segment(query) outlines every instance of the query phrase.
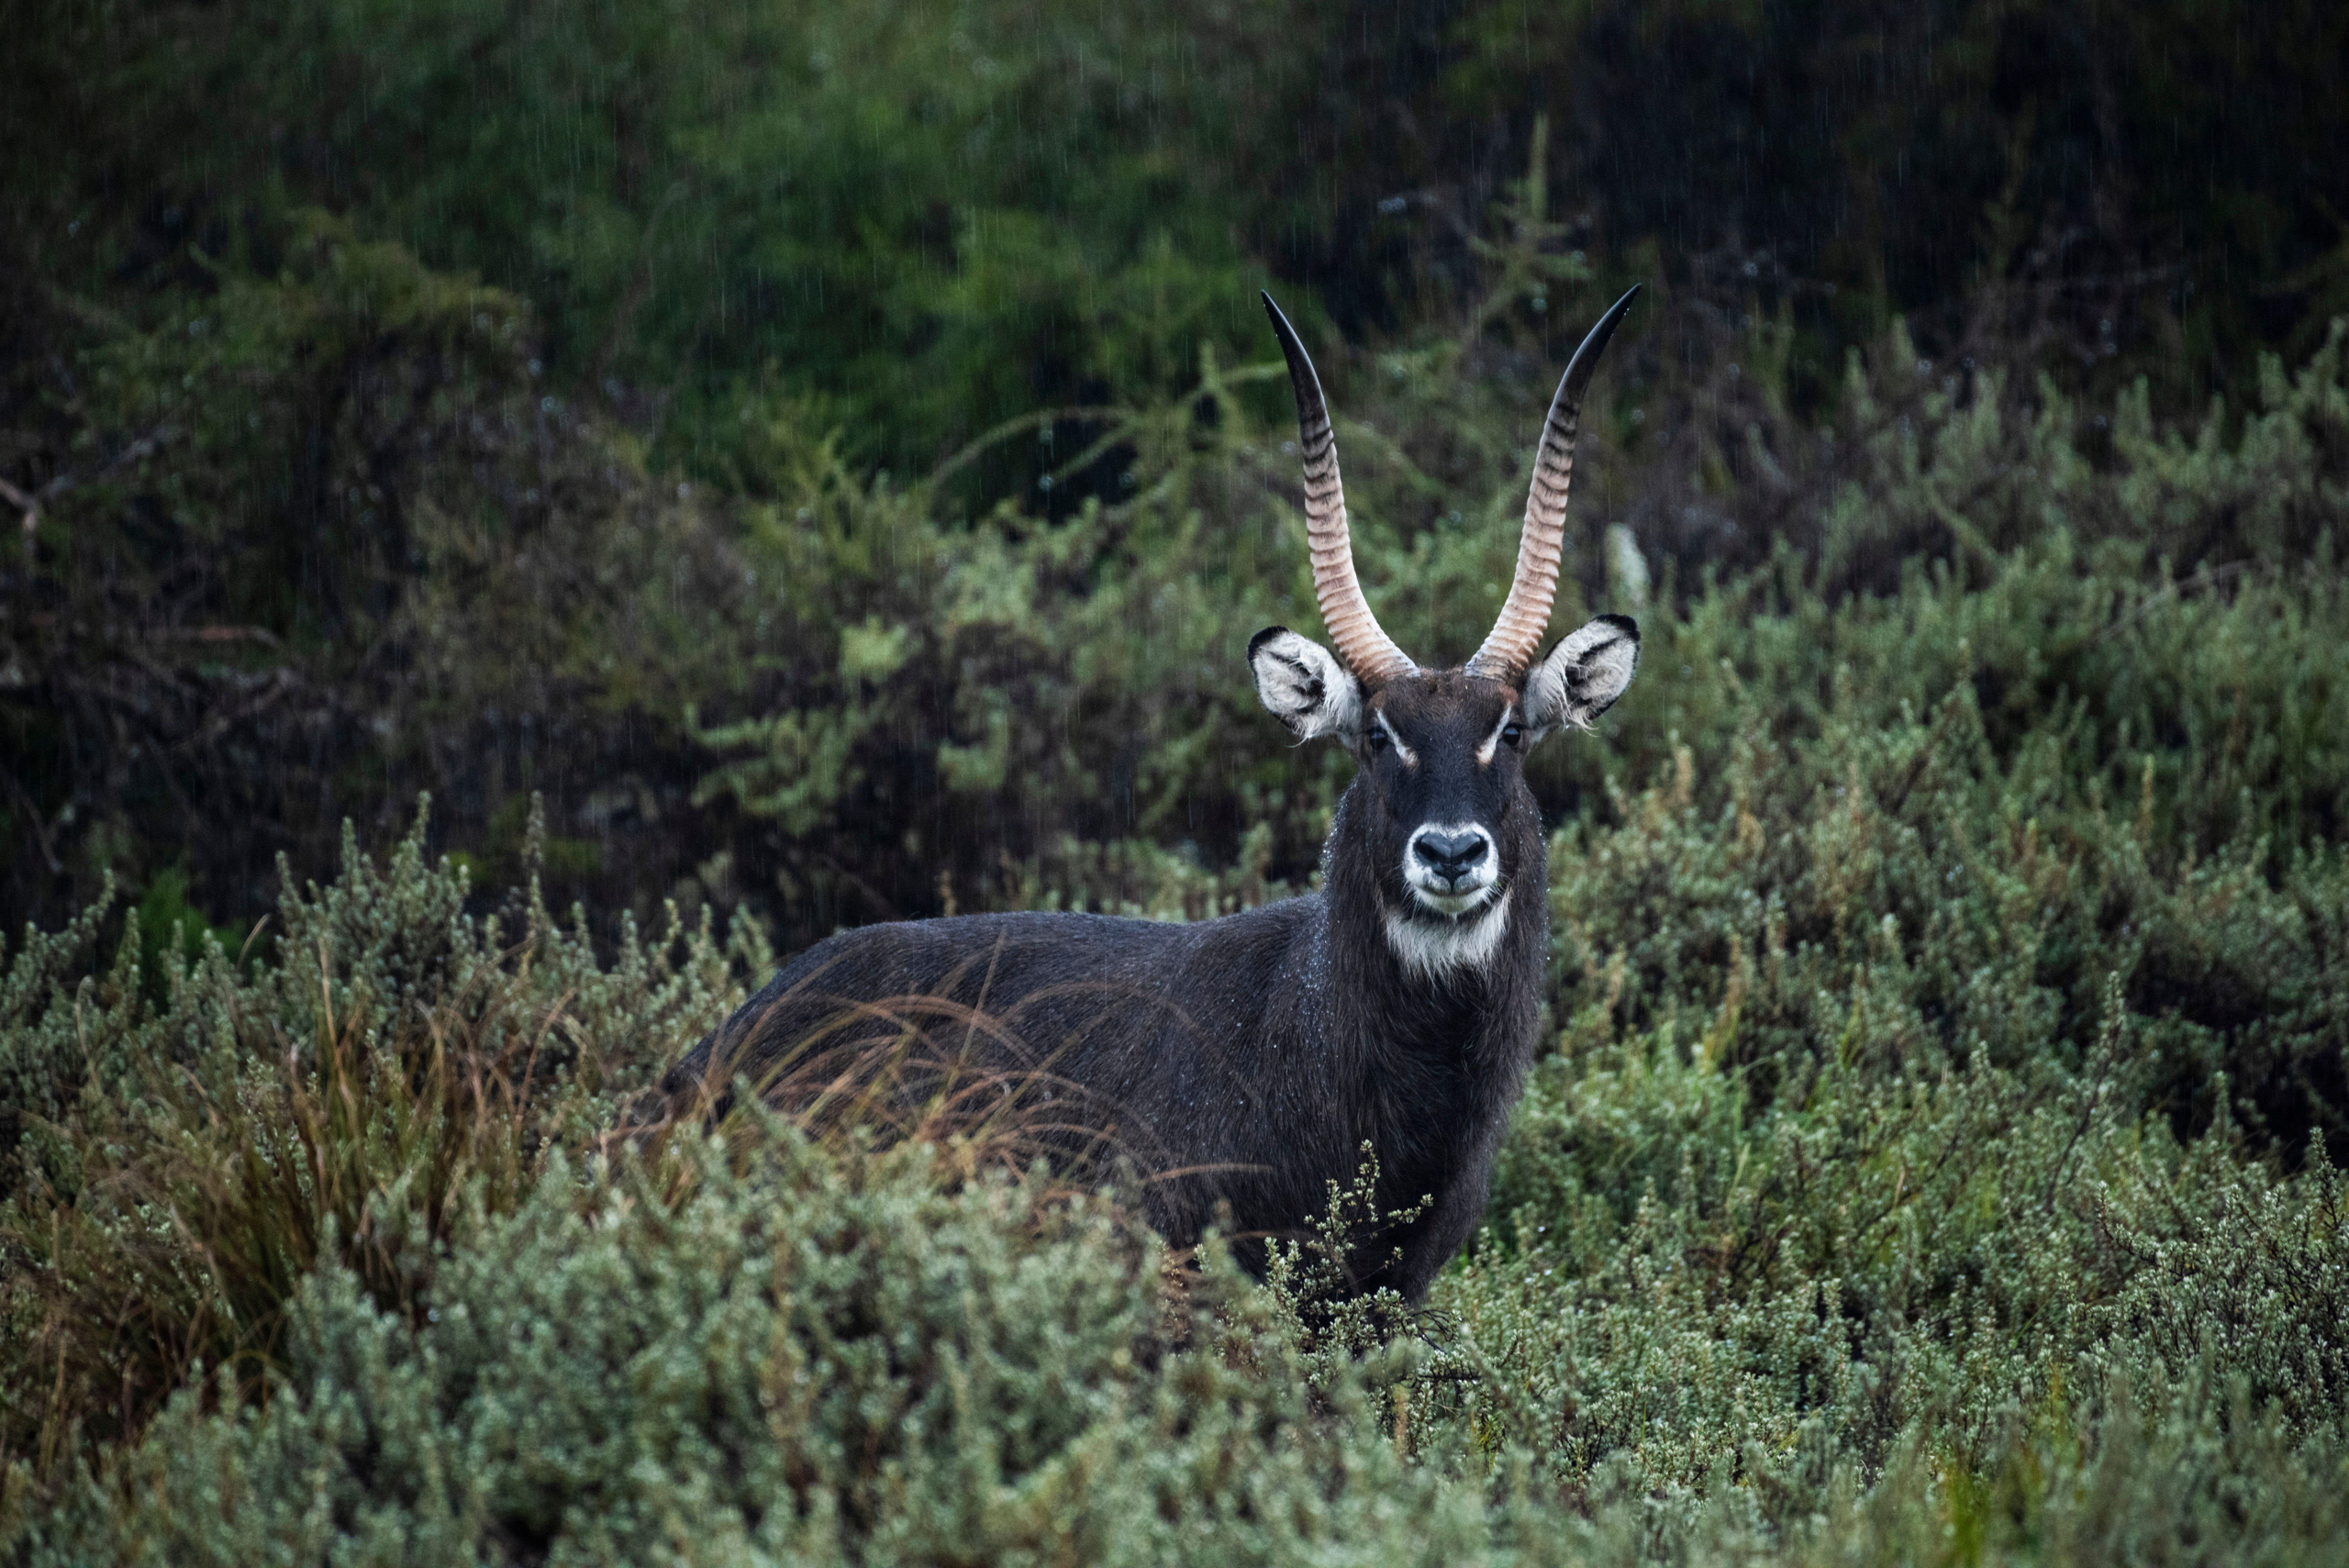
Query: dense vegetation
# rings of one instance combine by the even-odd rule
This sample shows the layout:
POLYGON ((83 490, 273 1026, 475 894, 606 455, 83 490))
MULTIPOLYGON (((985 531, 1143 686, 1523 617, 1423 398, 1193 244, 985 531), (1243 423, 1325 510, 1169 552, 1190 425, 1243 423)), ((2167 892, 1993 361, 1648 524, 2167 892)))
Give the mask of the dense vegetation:
POLYGON ((2349 1489, 2349 388, 2341 19, 2329 7, 1738 6, 946 6, 35 4, 18 40, 1 152, 0 480, 19 523, 1 566, 0 1558, 85 1561, 2338 1561, 2349 1489), (1532 774, 1553 824, 1551 1028, 1479 1238, 1419 1318, 1327 1300, 1330 1251, 1382 1219, 1344 1191, 1262 1287, 1140 1228, 1128 1171, 1031 1169, 1019 1096, 900 1106, 871 1095, 699 1135, 627 1125, 636 1093, 793 944, 851 920, 1045 903, 1195 917, 1304 887, 1346 761, 1287 744, 1248 692, 1239 652, 1264 623, 1312 624, 1286 406, 1252 290, 1297 302, 1332 390, 1365 583, 1405 647, 1457 658, 1482 635, 1508 570, 1528 448, 1565 339, 1629 280, 1650 284, 1588 422, 1560 625, 1603 606, 1640 615, 1644 673, 1597 736, 1552 742, 1532 774))
MULTIPOLYGON (((1109 1169, 1074 1181, 1023 1168, 1017 1115, 933 1106, 918 1124, 737 1122, 724 1140, 614 1141, 629 1097, 769 963, 759 925, 672 927, 600 960, 586 916, 559 925, 533 886, 484 917, 462 864, 428 865, 421 823, 381 869, 351 845, 338 881, 282 895, 269 947, 139 919, 90 979, 106 909, 25 944, 0 995, 0 1076, 14 1146, 1 1229, 8 1508, 21 1561, 593 1559, 1620 1561, 2167 1557, 2183 1562, 2326 1558, 2349 1523, 2349 1194, 2340 1174, 2349 975, 2343 590, 2332 551, 2349 414, 2337 342, 2223 438, 2162 438, 2124 404, 2101 471, 2073 450, 2055 398, 2029 424, 1933 394, 1873 435, 1820 531, 1829 547, 1651 604, 1647 695, 1568 761, 1590 802, 1553 840, 1557 1038, 1517 1119, 1488 1229, 1419 1322, 1326 1307, 1312 1240, 1261 1291, 1214 1254, 1170 1274, 1109 1169), (1951 522, 1950 495, 1969 499, 1962 549, 1831 603, 1820 580, 1951 522), (2168 573, 2130 519, 2260 541, 2235 572, 2168 573)), ((1070 855, 1060 891, 1116 877, 1166 910, 1262 895, 1261 871, 1219 877, 1134 851, 1070 855)), ((741 733, 738 778, 791 784, 773 727, 741 733)), ((1358 1195, 1333 1194, 1325 1238, 1376 1224, 1358 1195)), ((1863 428, 1880 413, 1864 377, 1849 405, 1863 428)))
MULTIPOLYGON (((2336 155, 2348 22, 2331 6, 2067 7, 1898 0, 1821 7, 1445 0, 1408 6, 674 3, 28 0, 0 110, 0 472, 18 528, 0 556, 0 905, 53 926, 95 896, 106 870, 241 929, 272 906, 275 854, 323 865, 348 815, 383 843, 431 789, 437 842, 512 871, 531 791, 550 801, 549 885, 604 913, 747 899, 793 940, 844 922, 1002 902, 1081 845, 1194 846, 1204 867, 1241 865, 1249 826, 1278 817, 1265 863, 1277 880, 1310 872, 1325 760, 1289 754, 1241 705, 1240 648, 1300 584, 1282 393, 1255 289, 1274 283, 1312 337, 1362 484, 1370 582, 1431 647, 1474 646, 1555 364, 1599 304, 1633 280, 1650 288, 1612 357, 1576 517, 1590 543, 1621 522, 1676 596, 1790 542, 1809 560, 1849 467, 1846 353, 1865 353, 1887 420, 1931 393, 2028 418, 2043 373, 2093 421, 2143 379, 2158 422, 2261 407, 2259 355, 2307 363, 2349 302, 2349 164, 2336 155), (729 771, 755 719, 791 783, 729 771)), ((2242 561, 2217 514, 2153 541, 2181 576, 2242 561)), ((1820 587, 1889 586, 1900 550, 1949 550, 1932 533, 1893 540, 1820 587)), ((2065 432, 2100 467, 2110 438, 2086 421, 2065 432)), ((2307 517, 2261 547, 2305 549, 2307 517)))

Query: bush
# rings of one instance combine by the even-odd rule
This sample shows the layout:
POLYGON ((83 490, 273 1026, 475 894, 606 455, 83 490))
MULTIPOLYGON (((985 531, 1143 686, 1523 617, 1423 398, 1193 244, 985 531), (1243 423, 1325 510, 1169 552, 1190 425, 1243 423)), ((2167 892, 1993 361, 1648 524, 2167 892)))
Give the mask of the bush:
MULTIPOLYGON (((2349 1471, 2349 1191, 2317 1139, 2292 1176, 2261 1160, 2217 1093, 2210 1124, 2181 1137, 2160 1109, 2161 1032, 2109 977, 2080 1051, 1953 1050, 1914 1022, 1879 929, 1854 938, 1849 1004, 1761 1030, 1742 996, 1626 1029, 1589 1004, 1538 1069, 1510 1138, 1489 1229, 1413 1321, 1394 1300, 1332 1302, 1319 1264, 1375 1228, 1371 1172, 1254 1285, 1213 1241, 1192 1260, 1165 1259, 1116 1173, 1052 1173, 985 1118, 887 1143, 868 1125, 739 1111, 721 1129, 610 1132, 640 1086, 772 962, 751 929, 727 946, 684 928, 605 967, 526 890, 486 922, 466 915, 464 873, 423 862, 420 828, 382 868, 351 850, 335 884, 285 895, 274 949, 241 972, 217 945, 165 962, 167 1001, 145 1000, 136 925, 105 976, 75 980, 102 911, 20 951, 5 995, 6 1107, 16 1135, 0 1227, 6 1546, 14 1562, 443 1559, 1543 1562, 2015 1557, 2064 1562, 2160 1546, 2195 1562, 2294 1557, 2332 1538, 2349 1471)), ((1730 972, 1746 998, 1766 996, 1767 952, 1730 972)))
POLYGON ((0 477, 21 548, 0 551, 0 906, 32 918, 0 984, 0 1542, 7 1562, 287 1558, 1687 1562, 2320 1559, 2345 1531, 2349 930, 2342 540, 2349 492, 2342 249, 2324 192, 2329 20, 2288 4, 2202 49, 2196 17, 2075 23, 2027 6, 1784 23, 1791 12, 1178 7, 1123 20, 1065 6, 590 8, 442 0, 308 9, 36 5, 5 102, 0 477), (1553 826, 1550 1024, 1481 1234, 1419 1316, 1329 1296, 1326 1263, 1378 1227, 1365 1174, 1254 1284, 1215 1246, 1173 1260, 1135 1223, 1130 1173, 1031 1166, 1017 1095, 881 1118, 872 1062, 820 1106, 687 1130, 639 1121, 638 1092, 793 946, 850 920, 1037 905, 1201 917, 1309 886, 1344 759, 1291 747, 1250 699, 1240 651, 1264 623, 1311 624, 1286 394, 1250 295, 1275 274, 1333 394, 1364 582, 1403 646, 1456 659, 1480 637, 1509 573, 1525 461, 1569 334, 1629 282, 1650 285, 1588 408, 1560 623, 1608 607, 1642 617, 1649 670, 1598 740, 1547 748, 1531 773, 1553 826), (2184 128, 2260 149, 2225 177, 2146 152, 2184 128), (1653 207, 1656 146, 1722 150, 1653 207))

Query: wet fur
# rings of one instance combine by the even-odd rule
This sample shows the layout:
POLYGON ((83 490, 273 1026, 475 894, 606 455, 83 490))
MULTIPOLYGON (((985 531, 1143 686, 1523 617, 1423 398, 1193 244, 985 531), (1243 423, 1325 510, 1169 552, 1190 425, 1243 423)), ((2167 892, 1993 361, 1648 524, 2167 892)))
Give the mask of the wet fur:
MULTIPOLYGON (((1377 1151, 1382 1212, 1431 1203, 1418 1220, 1370 1240, 1353 1262, 1362 1287, 1390 1286, 1415 1301, 1475 1227, 1486 1201, 1493 1159, 1534 1046, 1548 934, 1545 863, 1538 812, 1514 751, 1480 769, 1472 755, 1516 693, 1499 683, 1446 671, 1398 682, 1367 698, 1421 759, 1413 769, 1354 739, 1361 773, 1341 800, 1325 851, 1323 892, 1188 926, 1071 914, 989 915, 875 926, 837 935, 804 952, 671 1072, 662 1087, 678 1097, 757 1073, 812 1032, 837 1025, 845 1009, 890 998, 938 996, 983 1011, 1001 1031, 971 1037, 990 1067, 1040 1072, 1070 1087, 1070 1107, 1153 1171, 1182 1173, 1147 1186, 1148 1218, 1176 1247, 1193 1244, 1224 1201, 1239 1233, 1297 1234, 1327 1207, 1327 1183, 1352 1181, 1365 1140, 1377 1151), (1399 871, 1408 834, 1429 817, 1468 817, 1467 801, 1496 837, 1507 923, 1488 962, 1427 974, 1405 965, 1385 931, 1388 917, 1441 924, 1414 905, 1399 871)), ((856 1026, 878 1039, 899 1029, 884 1017, 856 1026)), ((1241 1255, 1261 1267, 1261 1241, 1241 1255)))

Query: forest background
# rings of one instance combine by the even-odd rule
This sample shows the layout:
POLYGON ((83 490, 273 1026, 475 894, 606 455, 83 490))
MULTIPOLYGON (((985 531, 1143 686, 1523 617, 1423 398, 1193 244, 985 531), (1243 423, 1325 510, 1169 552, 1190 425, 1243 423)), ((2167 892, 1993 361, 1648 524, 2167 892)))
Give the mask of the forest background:
POLYGON ((676 1507, 855 1556, 998 1529, 996 1558, 1080 1539, 1086 1556, 1287 1552, 1782 1551, 2094 1555, 2140 1533, 2206 1556, 2322 1555, 2349 1473, 2349 1255, 2338 1166, 2349 1154, 2349 613, 2336 557, 2348 508, 2349 18, 2331 6, 1938 4, 860 5, 338 0, 307 6, 25 0, 0 123, 0 891, 12 968, 0 1006, 0 1229, 9 1550, 194 1551, 221 1473, 292 1502, 271 1540, 344 1540, 429 1515, 489 1558, 651 1551, 676 1507), (1456 659, 1481 639, 1508 578, 1534 433, 1564 354, 1606 300, 1643 284, 1587 416, 1557 624, 1629 609, 1646 630, 1643 676, 1596 736, 1551 744, 1531 773, 1554 837, 1551 1031, 1482 1237, 1414 1339, 1314 1307, 1309 1249, 1266 1307, 1228 1280, 1218 1333, 1164 1327, 1147 1243, 1118 1205, 774 1129, 785 1173, 629 1164, 567 1186, 564 1162, 778 951, 865 920, 1047 904, 1191 918, 1308 887, 1346 759, 1289 744, 1250 692, 1241 650, 1269 622, 1314 629, 1286 390, 1256 295, 1270 287, 1304 328, 1332 397, 1365 586, 1404 647, 1456 659), (658 1362, 720 1302, 850 1380, 781 1438, 768 1385, 640 1407, 594 1369, 658 1362), (594 1320, 562 1409, 650 1447, 646 1470, 590 1436, 557 1478, 511 1434, 515 1368, 437 1324, 594 1320), (757 1282, 774 1182, 864 1266, 996 1304, 781 1293, 757 1282), (638 1271, 662 1251, 699 1284, 507 1300, 520 1258, 638 1271), (941 1360, 994 1366, 1007 1415, 975 1461, 941 1360), (303 1130, 314 1177, 273 1187, 272 1137, 303 1130), (879 1371, 839 1345, 903 1332, 879 1371))

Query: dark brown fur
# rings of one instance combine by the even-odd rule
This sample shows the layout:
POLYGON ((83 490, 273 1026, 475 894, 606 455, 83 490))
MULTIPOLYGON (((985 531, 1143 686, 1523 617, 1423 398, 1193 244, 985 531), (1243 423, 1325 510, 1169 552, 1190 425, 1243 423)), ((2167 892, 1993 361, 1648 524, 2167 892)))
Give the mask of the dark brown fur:
MULTIPOLYGON (((1517 745, 1502 745, 1487 765, 1474 757, 1518 694, 1501 683, 1453 671, 1399 678, 1364 699, 1418 758, 1415 766, 1361 734, 1348 738, 1362 770, 1341 801, 1324 852, 1324 891, 1186 926, 1077 914, 1007 914, 882 925, 840 934, 806 951, 668 1074, 663 1089, 680 1099, 767 1072, 814 1036, 885 1040, 935 998, 982 1064, 1064 1087, 1071 1121, 1099 1129, 1154 1173, 1146 1199, 1150 1220, 1174 1246, 1191 1245, 1226 1203, 1234 1230, 1253 1237, 1297 1233, 1327 1207, 1329 1182, 1350 1183, 1366 1141, 1377 1153, 1381 1212, 1428 1205, 1417 1220, 1364 1242, 1353 1262, 1361 1287, 1391 1286, 1414 1302, 1474 1228, 1486 1200, 1493 1159, 1535 1043, 1548 932, 1543 838, 1517 745), (1488 963, 1432 977, 1406 970, 1386 933, 1388 916, 1441 923, 1413 904, 1399 870, 1408 836, 1422 822, 1475 820, 1493 833, 1508 925, 1488 963), (973 1028, 961 1008, 976 1009, 991 1027, 973 1028)), ((1260 1265, 1261 1241, 1241 1254, 1260 1265)))

